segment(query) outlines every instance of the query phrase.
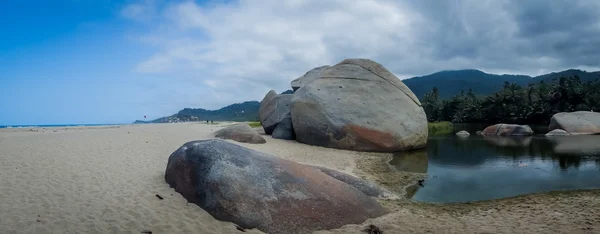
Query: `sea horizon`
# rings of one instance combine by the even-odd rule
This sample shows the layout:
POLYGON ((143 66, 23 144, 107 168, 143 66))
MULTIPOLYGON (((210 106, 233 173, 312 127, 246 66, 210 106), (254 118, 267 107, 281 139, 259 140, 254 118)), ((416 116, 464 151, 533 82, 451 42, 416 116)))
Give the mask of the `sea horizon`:
POLYGON ((68 127, 89 126, 110 126, 123 125, 132 124, 130 123, 119 123, 115 124, 30 124, 10 125, 0 125, 0 129, 5 128, 42 128, 61 127, 68 127))

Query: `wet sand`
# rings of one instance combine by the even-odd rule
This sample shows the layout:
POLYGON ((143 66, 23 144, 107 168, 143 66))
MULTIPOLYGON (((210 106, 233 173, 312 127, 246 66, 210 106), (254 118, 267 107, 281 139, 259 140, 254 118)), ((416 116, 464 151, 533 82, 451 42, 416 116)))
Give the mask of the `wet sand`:
MULTIPOLYGON (((164 182, 164 172, 169 155, 186 141, 210 138, 210 133, 224 125, 209 125, 202 123, 183 123, 177 124, 128 125, 122 126, 89 127, 0 129, 0 233, 139 233, 144 230, 150 230, 154 233, 240 233, 232 223, 218 221, 194 204, 190 204, 164 182), (165 199, 158 199, 157 194, 165 199)), ((556 192, 465 204, 439 205, 414 202, 406 200, 380 201, 391 210, 391 214, 356 225, 347 225, 339 229, 319 232, 324 233, 364 233, 361 229, 370 224, 376 224, 386 233, 600 233, 600 191, 584 191, 556 192)), ((284 158, 307 164, 323 166, 366 178, 400 194, 406 192, 404 188, 425 175, 395 171, 387 164, 392 154, 361 153, 310 146, 291 141, 277 140, 265 135, 267 143, 262 145, 238 144, 284 158)), ((257 230, 248 230, 244 233, 262 233, 257 230)))

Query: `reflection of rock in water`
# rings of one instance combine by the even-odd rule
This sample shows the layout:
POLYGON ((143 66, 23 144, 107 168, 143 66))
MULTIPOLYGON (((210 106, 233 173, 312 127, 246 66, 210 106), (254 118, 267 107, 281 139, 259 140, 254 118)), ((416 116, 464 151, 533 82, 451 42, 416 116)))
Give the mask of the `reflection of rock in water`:
POLYGON ((428 155, 426 150, 419 150, 421 151, 403 152, 394 154, 393 159, 389 163, 394 166, 397 170, 402 171, 420 173, 426 173, 428 166, 428 155))
POLYGON ((485 136, 484 134, 484 138, 486 141, 498 146, 509 147, 522 147, 529 146, 531 143, 532 137, 530 136, 514 136, 510 137, 492 136, 485 136))
POLYGON ((573 135, 569 136, 557 136, 548 139, 554 144, 554 152, 558 154, 576 154, 593 155, 600 156, 600 135, 573 135))
POLYGON ((420 186, 416 184, 412 184, 414 185, 409 186, 406 188, 406 192, 405 197, 408 199, 412 199, 412 197, 416 194, 420 187, 420 186))

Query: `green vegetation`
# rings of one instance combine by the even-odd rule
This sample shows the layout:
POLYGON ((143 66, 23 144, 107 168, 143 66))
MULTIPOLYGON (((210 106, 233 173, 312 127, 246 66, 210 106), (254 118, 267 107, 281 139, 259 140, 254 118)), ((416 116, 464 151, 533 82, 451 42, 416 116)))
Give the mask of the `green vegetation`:
POLYGON ((600 71, 590 72, 574 69, 546 74, 534 77, 522 75, 503 75, 489 74, 478 70, 470 69, 466 70, 461 70, 443 71, 424 76, 402 80, 413 92, 420 99, 424 98, 424 95, 429 92, 435 87, 440 88, 439 95, 441 99, 448 99, 453 97, 463 91, 471 90, 476 95, 488 95, 501 90, 505 82, 514 83, 524 87, 530 84, 537 84, 541 81, 548 83, 552 83, 562 77, 572 77, 576 76, 580 77, 582 82, 590 81, 594 81, 600 78, 600 71))
POLYGON ((156 119, 151 121, 137 121, 134 123, 161 123, 184 122, 194 122, 199 121, 203 122, 207 121, 235 121, 239 122, 250 121, 258 121, 258 110, 261 104, 257 101, 248 101, 246 102, 233 104, 217 110, 209 110, 198 108, 199 109, 186 108, 173 115, 156 119))
POLYGON ((202 122, 207 120, 211 121, 254 121, 258 120, 258 110, 261 104, 257 101, 248 101, 246 102, 233 104, 222 108, 217 110, 196 109, 186 108, 178 112, 176 115, 185 117, 189 116, 193 116, 198 117, 202 122))
POLYGON ((248 123, 249 126, 253 128, 262 127, 261 123, 257 121, 253 122, 248 123))
POLYGON ((600 81, 583 81, 576 75, 572 77, 562 77, 550 85, 543 80, 536 84, 529 84, 524 87, 514 83, 505 82, 501 90, 486 96, 478 96, 470 89, 467 93, 461 92, 450 99, 444 100, 440 99, 439 90, 435 87, 421 100, 429 122, 448 121, 462 123, 506 123, 535 124, 548 123, 552 115, 559 112, 586 111, 600 111, 600 81))
POLYGON ((452 123, 445 121, 441 122, 429 122, 428 125, 428 131, 430 136, 436 135, 440 135, 451 134, 453 131, 453 127, 452 123))

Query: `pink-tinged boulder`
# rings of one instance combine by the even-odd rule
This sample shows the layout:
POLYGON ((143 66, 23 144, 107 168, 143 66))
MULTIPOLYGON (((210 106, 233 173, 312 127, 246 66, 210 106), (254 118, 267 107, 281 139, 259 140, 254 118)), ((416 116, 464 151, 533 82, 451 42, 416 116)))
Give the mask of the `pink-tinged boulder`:
POLYGON ((583 135, 600 134, 600 113, 596 112, 582 111, 578 111, 576 112, 564 112, 558 113, 552 116, 551 121, 549 126, 549 130, 560 129, 564 130, 572 135, 583 135))
POLYGON ((218 139, 187 142, 170 156, 165 174, 165 181, 190 202, 196 204, 219 220, 232 222, 246 229, 256 228, 267 233, 311 233, 318 230, 338 228, 347 224, 359 224, 370 218, 381 216, 388 212, 372 197, 382 196, 383 191, 360 179, 333 170, 306 165, 279 158, 218 139))
POLYGON ((533 131, 528 125, 506 124, 495 124, 497 125, 492 125, 487 127, 482 131, 482 135, 492 136, 526 136, 533 135, 533 131))
POLYGON ((253 129, 247 124, 242 123, 226 127, 215 132, 215 138, 228 139, 244 143, 259 144, 263 144, 267 142, 258 132, 253 129))
POLYGON ((291 119, 297 141, 307 144, 333 148, 361 151, 392 152, 423 148, 426 146, 428 131, 426 116, 420 102, 411 90, 394 75, 380 64, 368 59, 347 59, 320 72, 319 77, 295 91, 291 104, 291 119))

